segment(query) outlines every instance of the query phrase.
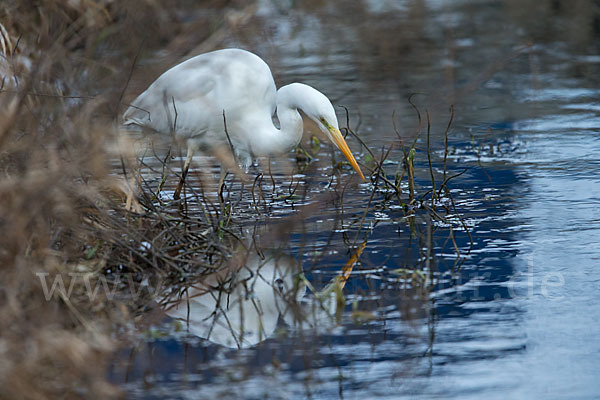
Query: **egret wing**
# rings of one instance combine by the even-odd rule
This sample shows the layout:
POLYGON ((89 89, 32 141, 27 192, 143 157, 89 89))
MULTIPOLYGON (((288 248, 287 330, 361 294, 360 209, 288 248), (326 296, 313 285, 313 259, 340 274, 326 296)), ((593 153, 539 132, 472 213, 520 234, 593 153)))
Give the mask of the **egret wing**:
POLYGON ((241 130, 250 129, 256 118, 270 118, 274 111, 275 105, 276 88, 269 68, 265 62, 254 54, 241 50, 230 49, 212 52, 194 57, 166 71, 144 92, 135 100, 124 115, 124 124, 136 124, 165 134, 173 132, 182 139, 196 139, 211 144, 225 139, 223 117, 224 111, 233 139, 243 136, 241 130))

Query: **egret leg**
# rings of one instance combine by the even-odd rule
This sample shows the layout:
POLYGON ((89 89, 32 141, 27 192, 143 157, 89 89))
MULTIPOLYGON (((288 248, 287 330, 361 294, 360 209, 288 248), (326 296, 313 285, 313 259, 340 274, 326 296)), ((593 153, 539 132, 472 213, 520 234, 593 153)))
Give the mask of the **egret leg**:
POLYGON ((180 199, 180 194, 184 184, 186 176, 188 172, 191 161, 192 161, 193 155, 195 151, 193 147, 188 145, 186 159, 183 167, 182 174, 181 178, 178 184, 174 193, 173 198, 176 200, 180 199))

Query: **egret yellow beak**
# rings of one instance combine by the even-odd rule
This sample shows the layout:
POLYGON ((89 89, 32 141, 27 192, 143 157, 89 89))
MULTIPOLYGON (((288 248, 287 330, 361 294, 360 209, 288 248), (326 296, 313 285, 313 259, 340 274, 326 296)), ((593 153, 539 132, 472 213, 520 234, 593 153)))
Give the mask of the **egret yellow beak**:
POLYGON ((347 144, 340 131, 332 126, 326 122, 326 126, 331 135, 332 140, 341 151, 361 178, 364 183, 365 180, 364 176, 359 166, 351 152, 347 144))

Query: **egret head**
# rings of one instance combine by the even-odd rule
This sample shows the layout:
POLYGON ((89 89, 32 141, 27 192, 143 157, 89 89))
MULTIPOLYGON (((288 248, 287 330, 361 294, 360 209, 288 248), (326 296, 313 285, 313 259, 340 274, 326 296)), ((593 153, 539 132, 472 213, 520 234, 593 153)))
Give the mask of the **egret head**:
POLYGON ((285 88, 293 89, 296 107, 302 110, 309 118, 313 120, 325 135, 337 146, 347 159, 364 182, 364 176, 339 129, 339 125, 334 108, 329 99, 323 94, 310 86, 299 83, 292 83, 285 88))

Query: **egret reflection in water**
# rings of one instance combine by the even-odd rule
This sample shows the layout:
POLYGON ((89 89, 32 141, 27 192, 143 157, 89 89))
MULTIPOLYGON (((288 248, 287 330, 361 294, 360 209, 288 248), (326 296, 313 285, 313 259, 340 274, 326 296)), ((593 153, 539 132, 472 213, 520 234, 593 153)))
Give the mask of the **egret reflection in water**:
POLYGON ((257 344, 273 335, 281 318, 289 325, 293 325, 297 316, 295 307, 306 292, 306 287, 300 276, 301 270, 296 260, 278 252, 268 252, 263 258, 252 252, 245 260, 239 259, 232 261, 233 266, 221 273, 216 273, 199 283, 186 289, 177 304, 166 311, 168 315, 184 322, 192 334, 224 346, 234 348, 246 348, 257 344))

